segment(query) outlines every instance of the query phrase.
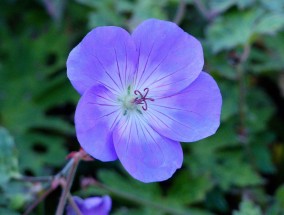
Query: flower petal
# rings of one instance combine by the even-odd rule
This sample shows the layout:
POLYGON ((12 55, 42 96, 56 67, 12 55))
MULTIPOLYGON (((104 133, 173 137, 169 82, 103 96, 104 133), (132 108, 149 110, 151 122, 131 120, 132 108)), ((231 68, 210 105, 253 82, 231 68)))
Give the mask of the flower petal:
MULTIPOLYGON (((109 196, 97 197, 90 197, 83 200, 83 199, 77 196, 74 196, 73 199, 81 213, 85 215, 92 215, 96 214, 101 215, 108 215, 111 209, 112 202, 110 197, 109 196)), ((75 215, 77 214, 71 206, 72 205, 68 205, 66 208, 67 215, 75 215)))
POLYGON ((143 182, 149 182, 162 181, 170 178, 175 171, 182 166, 183 155, 180 143, 171 140, 161 136, 150 127, 141 117, 138 113, 127 117, 123 117, 113 132, 113 139, 116 152, 119 159, 126 170, 135 178, 143 182))
POLYGON ((154 129, 160 134, 175 141, 188 142, 196 141, 211 135, 214 134, 219 126, 222 100, 219 88, 213 78, 209 74, 202 72, 196 80, 188 87, 182 91, 174 95, 157 99, 153 102, 148 102, 148 109, 145 114, 145 116, 152 127, 154 129))
MULTIPOLYGON (((84 200, 81 198, 77 196, 73 196, 73 199, 76 204, 78 208, 81 212, 84 211, 84 200)), ((66 214, 69 215, 76 215, 76 213, 72 207, 71 205, 67 205, 66 210, 66 214)))
POLYGON ((171 22, 153 19, 149 19, 138 26, 133 33, 132 36, 135 42, 139 53, 138 68, 134 79, 136 88, 140 90, 148 87, 150 89, 150 93, 156 95, 171 95, 183 89, 196 79, 202 70, 203 64, 204 64, 203 51, 200 42, 190 35, 185 32, 175 24, 171 22))
POLYGON ((89 213, 89 215, 92 215, 96 214, 101 215, 105 215, 109 214, 109 213, 111 209, 112 201, 111 203, 111 198, 108 196, 103 196, 102 198, 100 197, 91 197, 86 199, 85 202, 85 207, 89 213))
POLYGON ((131 37, 128 32, 121 28, 112 26, 106 27, 97 27, 87 34, 84 38, 70 53, 67 62, 67 75, 75 89, 81 94, 86 90, 92 86, 99 84, 106 86, 110 90, 117 93, 124 89, 132 77, 131 75, 135 70, 137 59, 137 54, 135 45, 131 37))
POLYGON ((97 85, 87 90, 83 95, 80 100, 76 109, 75 116, 75 124, 77 136, 79 142, 82 148, 88 153, 97 159, 104 161, 111 161, 117 159, 116 153, 114 149, 112 138, 110 130, 115 126, 115 124, 119 119, 121 115, 121 108, 119 104, 117 104, 116 100, 113 95, 108 89, 103 86, 99 86, 97 85))

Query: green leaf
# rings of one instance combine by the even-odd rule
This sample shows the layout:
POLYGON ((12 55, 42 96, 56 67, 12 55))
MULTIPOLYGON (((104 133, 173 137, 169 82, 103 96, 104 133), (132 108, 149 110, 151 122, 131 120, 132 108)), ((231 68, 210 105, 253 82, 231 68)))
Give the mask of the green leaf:
POLYGON ((47 135, 36 133, 31 133, 26 135, 25 134, 25 138, 19 139, 18 142, 20 142, 19 147, 19 151, 22 155, 20 158, 21 163, 20 168, 24 170, 27 169, 33 171, 37 175, 44 174, 44 168, 42 167, 49 166, 59 166, 63 164, 65 160, 67 153, 66 149, 63 144, 64 140, 60 137, 55 135, 47 135), (30 162, 33 161, 38 161, 36 162, 30 162))
POLYGON ((1 196, 3 202, 2 205, 5 205, 11 209, 15 210, 19 210, 23 208, 26 203, 31 201, 33 198, 31 197, 35 194, 32 190, 31 184, 27 182, 14 180, 9 182, 8 182, 6 186, 2 188, 0 192, 0 196, 1 196))
POLYGON ((270 1, 264 0, 260 0, 261 4, 267 9, 273 12, 280 12, 280 13, 284 11, 284 1, 282 0, 276 0, 270 1))
POLYGON ((255 205, 250 201, 248 200, 244 200, 246 201, 242 201, 240 205, 239 211, 235 211, 234 210, 233 215, 262 215, 262 213, 259 207, 255 205))
POLYGON ((207 37, 212 49, 214 53, 218 52, 222 50, 226 50, 231 49, 239 45, 243 45, 249 42, 253 33, 252 28, 254 24, 256 19, 260 14, 260 10, 250 10, 252 11, 237 12, 233 12, 217 18, 207 29, 207 37))
POLYGON ((210 11, 212 11, 216 13, 222 13, 226 11, 231 8, 231 7, 235 5, 239 8, 242 9, 250 7, 254 5, 256 0, 211 0, 209 1, 205 1, 206 4, 208 2, 208 5, 210 9, 210 11))
POLYGON ((259 175, 252 167, 250 164, 244 161, 242 153, 236 152, 221 152, 223 153, 219 153, 218 160, 221 164, 219 165, 215 165, 215 168, 213 172, 214 174, 215 180, 219 182, 220 187, 225 190, 228 190, 231 186, 244 187, 251 186, 255 186, 263 184, 263 180, 259 175))
POLYGON ((131 178, 126 179, 113 171, 104 170, 100 170, 98 174, 99 179, 105 184, 111 187, 116 189, 121 190, 124 192, 138 196, 141 198, 147 198, 154 199, 159 197, 161 193, 160 188, 159 190, 158 184, 153 183, 145 184, 131 178))
POLYGON ((9 180, 12 176, 13 177, 19 176, 18 167, 18 163, 17 154, 13 138, 11 136, 5 128, 1 127, 0 128, 0 186, 4 186, 9 180))
POLYGON ((0 214, 1 214, 5 215, 3 214, 8 215, 19 215, 21 214, 11 209, 5 208, 1 208, 0 206, 0 214))
POLYGON ((237 1, 238 0, 213 0, 209 1, 209 6, 211 10, 211 11, 218 12, 218 13, 226 11, 227 9, 234 5, 237 1))
POLYGON ((231 117, 237 114, 239 110, 237 109, 239 108, 237 104, 238 104, 239 99, 238 94, 238 87, 235 83, 231 82, 227 81, 229 82, 221 82, 219 85, 221 92, 223 100, 221 116, 222 121, 224 122, 228 120, 231 117))
POLYGON ((246 155, 243 150, 233 129, 230 134, 230 129, 227 130, 226 126, 224 126, 224 130, 220 128, 220 136, 216 135, 207 139, 190 145, 191 153, 189 156, 185 155, 184 162, 189 168, 193 175, 200 177, 205 174, 211 175, 213 181, 224 190, 228 190, 232 186, 243 187, 250 186, 254 186, 261 185, 263 182, 262 178, 259 175, 252 167, 249 163, 244 160, 246 155), (227 136, 224 136, 226 134, 226 130, 228 131, 227 136), (236 150, 230 149, 233 146, 236 150), (217 141, 212 141, 215 139, 217 141), (224 139, 222 139, 223 135, 224 139))
POLYGON ((284 214, 284 185, 282 184, 283 185, 279 186, 275 193, 274 200, 273 204, 268 208, 266 215, 280 215, 284 214))
POLYGON ((173 185, 170 189, 168 195, 170 199, 176 200, 181 204, 187 205, 188 204, 196 203, 204 200, 206 196, 206 194, 213 186, 213 184, 209 177, 205 175, 201 175, 197 177, 195 176, 190 175, 188 171, 184 171, 177 174, 174 178, 173 185))
POLYGON ((13 195, 13 198, 11 198, 9 207, 12 209, 17 210, 21 209, 24 205, 25 204, 27 199, 26 200, 26 196, 22 193, 23 194, 18 193, 18 194, 13 195))
POLYGON ((271 34, 275 33, 283 28, 284 24, 284 14, 276 13, 271 13, 273 14, 268 14, 262 17, 256 25, 254 29, 254 30, 256 33, 265 34, 271 34))
MULTIPOLYGON (((208 69, 206 67, 206 70, 211 71, 209 72, 213 74, 213 77, 215 74, 223 78, 225 78, 229 80, 236 80, 237 76, 237 74, 234 68, 229 62, 227 63, 223 63, 229 61, 229 59, 227 53, 221 53, 217 55, 212 56, 210 53, 209 48, 207 43, 205 43, 204 49, 206 49, 205 52, 205 57, 208 69)), ((222 82, 217 79, 218 85, 222 84, 226 84, 226 82, 222 82)), ((222 92, 222 95, 228 91, 222 92)), ((232 86, 232 84, 229 84, 229 86, 232 86)), ((225 98, 224 101, 226 101, 225 98)))
POLYGON ((146 208, 132 209, 124 207, 122 208, 121 208, 117 210, 115 210, 115 212, 111 214, 114 215, 143 215, 147 214, 156 215, 164 215, 164 213, 159 211, 156 209, 150 208, 146 208))
MULTIPOLYGON (((161 198, 162 194, 158 183, 150 183, 146 184, 129 177, 126 178, 113 171, 107 170, 102 170, 98 172, 98 177, 102 182, 103 184, 107 186, 107 190, 106 188, 95 187, 95 189, 91 188, 91 191, 102 194, 107 194, 119 197, 120 201, 124 199, 131 203, 137 204, 144 207, 149 209, 146 214, 154 214, 149 212, 154 209, 160 211, 174 211, 181 214, 186 214, 186 209, 179 204, 176 200, 169 197, 161 198)), ((92 194, 89 190, 87 194, 92 194)), ((192 208, 188 210, 196 210, 192 208)), ((140 213, 140 210, 137 212, 140 213)))
POLYGON ((254 5, 256 1, 257 0, 239 0, 237 1, 236 2, 236 3, 238 7, 238 8, 243 9, 249 7, 254 6, 254 5))
POLYGON ((283 44, 284 36, 284 32, 280 32, 276 35, 275 35, 268 37, 264 37, 262 43, 265 45, 266 49, 265 51, 262 51, 256 48, 252 49, 251 56, 250 64, 249 67, 253 72, 257 74, 262 73, 270 73, 274 74, 280 72, 284 69, 284 42, 283 44))
POLYGON ((267 123, 273 114, 275 110, 275 109, 272 102, 266 93, 262 90, 258 88, 250 88, 247 97, 248 108, 247 113, 246 122, 249 129, 251 133, 254 133, 262 131, 266 129, 268 125, 267 123))
POLYGON ((134 9, 133 7, 133 15, 129 23, 129 28, 132 30, 139 24, 146 19, 150 18, 149 17, 153 18, 162 19, 167 19, 167 16, 165 12, 164 7, 166 7, 168 0, 161 1, 143 0, 137 0, 137 4, 136 2, 134 9))
POLYGON ((213 152, 214 153, 225 148, 235 148, 236 146, 240 146, 239 140, 236 131, 237 133, 235 126, 235 120, 229 120, 225 122, 227 123, 222 123, 215 134, 209 137, 192 144, 189 145, 191 149, 192 152, 191 157, 196 155, 199 160, 214 156, 213 152))
POLYGON ((205 204, 206 204, 206 208, 209 208, 211 210, 223 212, 223 213, 228 212, 229 205, 228 204, 225 198, 224 194, 221 190, 217 188, 217 189, 215 188, 207 194, 205 204))
POLYGON ((64 145, 67 135, 74 134, 74 126, 64 119, 66 112, 63 117, 59 117, 57 109, 63 109, 61 105, 70 104, 76 104, 78 95, 69 82, 66 76, 65 65, 68 54, 68 45, 70 35, 63 31, 59 33, 58 29, 49 25, 48 29, 26 30, 19 34, 12 35, 7 28, 6 34, 3 39, 5 42, 2 47, 5 55, 5 60, 1 69, 0 88, 0 108, 1 122, 5 127, 11 131, 19 146, 19 160, 22 162, 20 166, 22 170, 28 170, 35 174, 39 174, 47 170, 42 165, 50 164, 59 165, 66 155, 66 150, 64 150, 64 145), (33 150, 36 145, 44 145, 49 153, 39 154, 33 150), (38 162, 29 162, 31 160, 39 158, 38 162), (34 36, 32 33, 35 30, 37 32, 34 36))
POLYGON ((121 11, 121 7, 117 6, 121 4, 120 1, 116 1, 108 0, 102 1, 82 0, 77 0, 78 3, 88 6, 92 9, 88 16, 88 27, 91 29, 98 26, 111 25, 120 26, 124 26, 124 23, 126 23, 124 16, 117 15, 125 11, 121 11))
POLYGON ((251 158, 260 172, 268 174, 272 174, 276 172, 276 169, 273 163, 272 158, 272 153, 270 149, 269 151, 269 144, 273 142, 275 138, 271 131, 266 133, 258 133, 253 136, 251 142, 250 146, 251 150, 251 158))
POLYGON ((283 185, 279 187, 276 192, 275 197, 278 205, 284 210, 284 185, 283 185))
POLYGON ((213 52, 216 53, 222 50, 229 50, 236 47, 240 45, 244 45, 252 42, 256 38, 255 35, 268 34, 272 34, 278 31, 283 28, 284 24, 284 17, 283 13, 266 12, 262 7, 258 9, 248 10, 242 12, 238 11, 226 14, 217 18, 212 24, 210 24, 206 31, 207 37, 213 52))

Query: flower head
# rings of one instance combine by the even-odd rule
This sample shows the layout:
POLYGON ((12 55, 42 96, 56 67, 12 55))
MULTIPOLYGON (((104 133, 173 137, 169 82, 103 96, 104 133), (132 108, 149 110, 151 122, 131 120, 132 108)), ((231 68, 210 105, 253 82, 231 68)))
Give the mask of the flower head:
POLYGON ((196 141, 214 134, 219 125, 222 99, 218 86, 210 75, 202 71, 204 61, 202 48, 200 42, 173 23, 154 19, 145 21, 137 27, 131 35, 122 28, 112 26, 95 28, 71 51, 67 63, 67 71, 69 79, 74 87, 82 96, 78 104, 75 115, 75 122, 77 137, 83 149, 98 160, 105 161, 111 161, 119 159, 126 170, 135 178, 144 182, 162 181, 168 179, 182 165, 183 155, 181 146, 179 142, 189 142, 196 141))
MULTIPOLYGON (((108 215, 111 209, 111 203, 112 205, 111 199, 109 196, 97 197, 91 197, 84 200, 79 197, 75 196, 74 195, 73 199, 78 208, 82 214, 87 215, 108 215)), ((70 206, 72 205, 68 205, 67 208, 67 215, 75 215, 77 214, 75 210, 70 206)))

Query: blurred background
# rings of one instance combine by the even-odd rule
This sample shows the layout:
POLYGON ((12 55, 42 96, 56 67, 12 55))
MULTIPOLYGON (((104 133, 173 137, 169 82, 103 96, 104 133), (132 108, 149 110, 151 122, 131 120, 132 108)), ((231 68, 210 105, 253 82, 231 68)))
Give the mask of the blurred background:
MULTIPOLYGON (((254 215, 284 215, 284 209, 284 0, 278 0, 164 0, 158 1, 144 0, 0 0, 0 214, 7 215, 22 214, 28 206, 34 202, 47 187, 44 183, 17 180, 21 175, 30 176, 55 175, 65 164, 67 154, 80 148, 76 139, 73 121, 74 113, 79 96, 67 79, 65 62, 71 49, 81 41, 88 31, 97 26, 111 25, 120 26, 131 31, 142 21, 152 17, 176 22, 180 27, 200 40, 204 48, 205 60, 205 71, 210 72, 220 86, 223 98, 222 119, 221 126, 215 135, 202 141, 188 144, 183 143, 184 157, 183 167, 169 180, 161 183, 144 184, 131 178, 123 169, 118 162, 103 163, 99 161, 89 162, 81 162, 72 189, 72 194, 84 197, 108 194, 113 198, 112 214, 117 215, 151 215, 174 214, 204 215, 215 214, 254 215), (105 185, 101 187, 93 185, 92 177, 105 185)), ((54 214, 60 195, 60 189, 56 189, 31 214, 45 215, 54 214)))

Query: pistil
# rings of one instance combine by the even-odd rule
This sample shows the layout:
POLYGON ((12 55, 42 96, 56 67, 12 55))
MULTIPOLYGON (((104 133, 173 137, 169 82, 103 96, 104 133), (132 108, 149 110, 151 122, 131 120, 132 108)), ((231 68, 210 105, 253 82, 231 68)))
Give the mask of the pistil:
POLYGON ((145 94, 143 95, 139 90, 135 90, 134 93, 135 95, 139 95, 140 97, 139 99, 138 97, 134 99, 133 103, 136 104, 141 104, 143 105, 142 108, 145 112, 146 111, 148 106, 147 104, 147 100, 150 101, 154 101, 154 99, 152 98, 147 98, 148 92, 149 92, 149 88, 145 88, 144 91, 145 94))

